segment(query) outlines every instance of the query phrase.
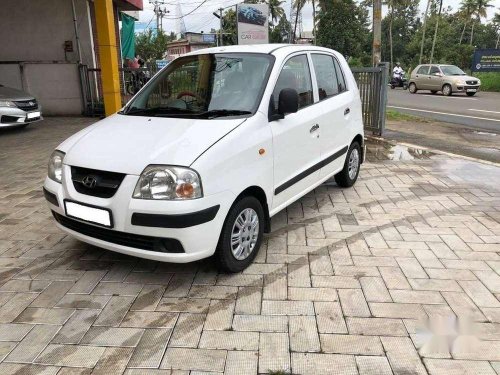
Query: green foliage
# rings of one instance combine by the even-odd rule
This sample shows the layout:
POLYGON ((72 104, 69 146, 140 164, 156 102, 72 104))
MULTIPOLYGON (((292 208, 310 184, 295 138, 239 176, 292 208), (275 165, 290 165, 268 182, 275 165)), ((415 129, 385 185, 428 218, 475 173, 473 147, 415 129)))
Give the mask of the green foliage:
POLYGON ((351 0, 333 0, 324 4, 318 13, 317 30, 317 44, 325 47, 334 49, 348 57, 352 56, 361 59, 363 56, 371 54, 371 41, 368 18, 368 11, 363 5, 357 5, 355 1, 351 0))
POLYGON ((175 39, 175 35, 173 32, 169 35, 161 31, 157 33, 151 29, 137 34, 136 37, 136 46, 135 44, 136 53, 142 57, 145 61, 150 62, 157 60, 163 59, 166 54, 167 50, 167 43, 175 39))
POLYGON ((270 35, 270 43, 287 43, 288 41, 288 36, 290 28, 290 22, 288 22, 285 16, 282 16, 276 26, 270 28, 269 37, 270 35))
POLYGON ((500 73, 496 72, 485 72, 481 73, 474 73, 473 75, 481 80, 481 90, 488 91, 493 91, 500 92, 500 73))

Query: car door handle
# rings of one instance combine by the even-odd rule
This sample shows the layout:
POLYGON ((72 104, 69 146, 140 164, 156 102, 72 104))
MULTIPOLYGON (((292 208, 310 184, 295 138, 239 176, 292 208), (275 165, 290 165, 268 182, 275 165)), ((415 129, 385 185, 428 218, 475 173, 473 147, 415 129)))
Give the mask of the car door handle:
POLYGON ((319 126, 320 125, 316 124, 312 126, 310 130, 310 133, 314 133, 315 131, 319 130, 319 126))
POLYGON ((348 115, 350 112, 350 108, 346 108, 344 112, 344 116, 348 115))

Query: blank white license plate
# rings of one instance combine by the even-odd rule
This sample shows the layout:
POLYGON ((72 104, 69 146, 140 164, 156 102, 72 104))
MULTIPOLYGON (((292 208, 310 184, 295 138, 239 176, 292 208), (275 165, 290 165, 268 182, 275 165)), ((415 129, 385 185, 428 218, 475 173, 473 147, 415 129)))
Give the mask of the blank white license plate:
POLYGON ((65 201, 66 212, 67 216, 75 218, 89 222, 94 223, 108 227, 112 227, 111 220, 111 215, 109 211, 104 209, 97 208, 84 205, 69 201, 65 201))
POLYGON ((466 92, 475 92, 478 90, 476 89, 467 89, 466 92))
POLYGON ((42 114, 38 111, 34 112, 31 112, 27 113, 27 119, 31 119, 40 117, 41 115, 42 114))

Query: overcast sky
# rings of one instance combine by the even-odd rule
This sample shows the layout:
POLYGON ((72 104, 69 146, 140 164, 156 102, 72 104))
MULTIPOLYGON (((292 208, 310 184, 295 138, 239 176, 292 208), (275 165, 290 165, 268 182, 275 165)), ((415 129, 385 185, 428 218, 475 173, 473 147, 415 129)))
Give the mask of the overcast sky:
MULTIPOLYGON (((212 27, 217 28, 219 20, 211 14, 221 7, 228 7, 243 1, 234 0, 207 0, 199 9, 184 18, 185 25, 187 31, 200 32, 200 31, 209 32, 212 27)), ((148 2, 151 0, 144 0, 144 11, 140 12, 140 23, 135 27, 139 30, 147 26, 155 28, 156 20, 153 10, 153 5, 148 2)), ((172 31, 176 30, 176 20, 172 18, 179 16, 176 13, 177 6, 170 4, 177 4, 177 0, 163 0, 169 4, 164 6, 171 12, 163 19, 163 25, 165 30, 172 31)), ((302 14, 304 31, 312 30, 312 6, 308 3, 304 8, 302 14)), ((202 0, 178 0, 183 14, 187 14, 201 4, 202 0)), ((495 12, 499 10, 500 6, 500 0, 492 0, 494 7, 489 9, 488 14, 488 20, 492 18, 495 12)), ((444 8, 450 6, 454 9, 459 8, 460 0, 444 0, 443 4, 444 8)), ((288 19, 290 11, 290 0, 286 0, 283 5, 288 19)), ((421 0, 420 5, 422 13, 425 11, 426 0, 421 0)))

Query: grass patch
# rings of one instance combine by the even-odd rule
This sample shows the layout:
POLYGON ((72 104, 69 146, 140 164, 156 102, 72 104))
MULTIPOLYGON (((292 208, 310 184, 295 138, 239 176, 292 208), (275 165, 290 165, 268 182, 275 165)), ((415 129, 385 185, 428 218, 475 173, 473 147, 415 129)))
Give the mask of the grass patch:
POLYGON ((388 109, 386 112, 386 118, 387 120, 396 121, 404 121, 419 122, 426 123, 430 121, 426 119, 421 117, 420 117, 403 113, 393 110, 388 109))
POLYGON ((472 76, 479 78, 481 81, 481 91, 491 91, 500 92, 500 73, 498 72, 485 72, 481 73, 475 72, 472 76))

